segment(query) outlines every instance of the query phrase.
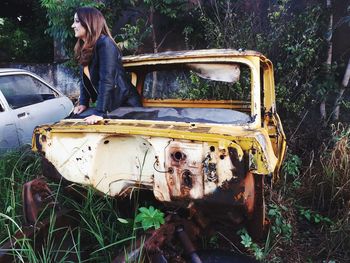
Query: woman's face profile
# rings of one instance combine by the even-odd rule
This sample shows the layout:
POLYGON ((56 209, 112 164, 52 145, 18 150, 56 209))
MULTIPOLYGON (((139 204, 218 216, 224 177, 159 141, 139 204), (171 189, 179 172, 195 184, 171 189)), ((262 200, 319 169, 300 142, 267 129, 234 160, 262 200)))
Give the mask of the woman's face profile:
POLYGON ((86 30, 82 25, 79 20, 77 13, 75 13, 74 18, 74 19, 73 23, 71 27, 73 28, 75 33, 75 37, 84 40, 86 36, 86 30))

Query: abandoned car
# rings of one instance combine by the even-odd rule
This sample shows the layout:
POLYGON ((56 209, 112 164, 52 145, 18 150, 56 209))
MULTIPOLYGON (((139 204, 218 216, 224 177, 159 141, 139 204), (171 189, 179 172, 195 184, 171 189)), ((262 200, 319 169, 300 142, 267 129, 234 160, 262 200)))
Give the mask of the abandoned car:
POLYGON ((52 177, 53 170, 67 181, 83 185, 91 185, 100 192, 111 196, 120 197, 128 195, 136 188, 148 189, 153 192, 156 199, 166 204, 190 208, 191 214, 209 221, 222 222, 226 224, 246 224, 250 232, 258 236, 263 232, 265 221, 264 192, 264 178, 270 178, 272 182, 276 179, 285 153, 286 143, 282 125, 276 110, 273 69, 272 63, 262 54, 252 51, 222 50, 196 50, 158 53, 124 57, 123 62, 133 84, 142 97, 143 107, 121 107, 109 113, 107 118, 94 125, 88 125, 81 119, 65 119, 53 125, 44 125, 35 129, 32 142, 34 150, 42 153, 46 166, 46 176, 52 177))
POLYGON ((56 122, 70 114, 73 108, 71 100, 36 75, 27 71, 18 69, 0 69, 0 153, 4 152, 9 149, 12 149, 31 142, 33 131, 36 126, 43 124, 56 122))

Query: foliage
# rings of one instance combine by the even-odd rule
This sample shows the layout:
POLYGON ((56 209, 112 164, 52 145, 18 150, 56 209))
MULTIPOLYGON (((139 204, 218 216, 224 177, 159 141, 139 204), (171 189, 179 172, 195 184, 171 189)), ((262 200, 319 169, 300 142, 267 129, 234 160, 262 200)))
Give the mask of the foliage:
POLYGON ((31 62, 47 62, 51 60, 53 52, 52 41, 50 37, 43 34, 47 24, 47 20, 42 18, 44 15, 44 11, 34 2, 30 5, 31 11, 30 13, 23 11, 26 14, 22 15, 8 14, 7 17, 0 18, 0 60, 2 61, 31 62))
MULTIPOLYGON (((117 251, 123 247, 125 243, 134 240, 136 236, 133 232, 133 220, 124 218, 119 216, 119 211, 112 198, 105 196, 98 195, 94 189, 88 188, 85 193, 81 190, 75 188, 76 194, 85 196, 84 201, 73 198, 75 196, 64 194, 62 185, 50 182, 50 187, 60 206, 77 211, 80 218, 80 227, 75 229, 65 228, 58 229, 54 227, 55 218, 53 213, 44 210, 44 215, 40 215, 40 217, 48 215, 51 223, 49 233, 44 245, 45 249, 35 252, 30 240, 26 239, 16 240, 20 247, 10 251, 14 256, 17 261, 26 262, 66 262, 71 261, 73 256, 75 262, 82 262, 84 259, 84 249, 88 248, 89 252, 89 256, 88 260, 83 262, 100 262, 112 261, 117 251), (61 234, 59 240, 55 234, 58 230, 61 234), (69 248, 66 244, 70 244, 69 248)), ((30 151, 29 146, 19 151, 9 152, 4 155, 0 156, 0 189, 2 193, 0 197, 0 227, 3 231, 0 234, 0 247, 17 231, 21 231, 23 223, 22 208, 22 184, 41 175, 41 158, 36 154, 30 151)))
MULTIPOLYGON (((292 154, 288 149, 287 154, 285 160, 282 166, 282 175, 283 173, 285 183, 284 188, 288 187, 287 186, 286 184, 287 182, 288 181, 292 181, 292 186, 291 190, 295 189, 299 189, 301 187, 300 172, 302 162, 299 156, 292 154)), ((287 189, 284 189, 285 193, 287 189)))
POLYGON ((290 242, 292 237, 292 227, 290 223, 287 220, 283 218, 283 211, 287 211, 287 208, 282 205, 270 204, 269 207, 268 211, 268 215, 272 221, 271 230, 272 228, 272 233, 276 238, 276 236, 280 236, 286 241, 290 242))
POLYGON ((113 25, 115 19, 119 17, 118 12, 122 4, 118 1, 107 1, 85 0, 40 0, 41 5, 46 11, 46 16, 48 20, 48 26, 45 31, 46 34, 54 38, 54 39, 59 45, 57 46, 63 47, 63 53, 67 54, 71 61, 67 61, 67 66, 72 68, 76 70, 77 64, 72 60, 73 56, 73 48, 76 41, 74 38, 74 32, 71 27, 73 20, 74 14, 77 9, 78 8, 83 6, 88 7, 94 7, 100 10, 104 15, 106 19, 108 25, 113 25))
POLYGON ((188 99, 197 99, 220 100, 235 100, 250 101, 250 69, 241 65, 240 70, 240 77, 238 81, 234 83, 230 83, 219 81, 210 80, 199 77, 196 72, 190 71, 188 76, 182 78, 177 76, 176 80, 179 84, 179 90, 176 90, 172 96, 177 98, 188 99))
POLYGON ((245 228, 240 230, 236 233, 240 236, 241 240, 241 244, 251 252, 257 260, 267 260, 273 248, 278 244, 280 245, 284 243, 289 244, 292 242, 292 227, 290 222, 285 218, 284 213, 288 211, 286 207, 282 205, 270 204, 268 207, 268 216, 271 222, 270 228, 268 232, 264 246, 262 246, 257 243, 255 243, 245 228))
POLYGON ((162 14, 171 18, 176 18, 185 10, 185 6, 187 2, 186 0, 144 0, 144 3, 149 7, 159 11, 162 14))
POLYGON ((155 209, 152 205, 148 208, 144 207, 140 207, 139 210, 140 211, 135 218, 135 222, 137 223, 141 223, 142 226, 144 230, 146 230, 153 227, 157 230, 159 228, 161 224, 164 224, 164 213, 157 209, 155 209))
POLYGON ((2 48, 6 50, 7 53, 11 54, 10 60, 17 60, 26 59, 26 51, 33 48, 29 40, 29 34, 19 28, 10 20, 5 18, 6 19, 2 19, 2 23, 0 25, 0 29, 1 33, 0 38, 0 44, 2 48))
POLYGON ((128 6, 143 6, 143 12, 142 17, 137 19, 136 22, 127 24, 122 27, 120 32, 116 37, 121 46, 131 53, 137 53, 142 47, 145 41, 151 39, 153 51, 156 52, 162 45, 170 32, 177 26, 181 25, 181 18, 186 17, 187 1, 185 0, 145 0, 141 5, 138 1, 130 0, 126 2, 128 6), (155 20, 156 15, 161 17, 161 23, 156 23, 155 20), (164 33, 167 29, 169 31, 164 33))
POLYGON ((299 13, 293 11, 290 0, 277 1, 271 4, 266 19, 244 9, 244 1, 231 2, 233 1, 216 0, 210 5, 200 7, 200 15, 199 19, 202 23, 204 39, 201 43, 206 43, 206 48, 240 48, 257 50, 266 55, 276 63, 275 71, 276 81, 276 96, 278 105, 283 112, 301 115, 305 109, 305 105, 311 105, 320 98, 313 95, 318 88, 317 83, 318 76, 322 75, 321 66, 326 59, 322 54, 326 46, 326 42, 322 33, 325 32, 325 12, 320 5, 310 5, 299 13))
MULTIPOLYGON (((36 175, 40 174, 40 160, 37 155, 34 155, 27 147, 20 151, 8 152, 1 156, 0 157, 0 190, 2 194, 0 196, 0 211, 14 220, 18 225, 22 225, 22 218, 17 215, 22 214, 22 205, 21 200, 22 184, 27 181, 35 178, 36 175)), ((9 224, 4 218, 0 218, 0 229, 8 230, 11 235, 18 229, 14 224, 9 224)), ((3 230, 0 236, 1 241, 7 233, 3 230)))
POLYGON ((241 244, 250 251, 251 251, 257 260, 261 260, 265 258, 265 255, 263 249, 259 247, 259 245, 253 241, 251 237, 248 233, 246 229, 243 228, 236 233, 240 236, 241 240, 241 244))
POLYGON ((115 249, 121 245, 125 245, 125 242, 134 240, 135 236, 132 232, 132 221, 119 216, 119 211, 114 202, 113 198, 99 195, 94 188, 90 187, 87 190, 83 203, 77 201, 68 196, 63 195, 63 193, 58 193, 62 204, 65 208, 72 208, 78 212, 81 222, 79 228, 79 230, 85 241, 89 243, 90 255, 90 262, 111 262, 115 256, 115 249))
POLYGON ((125 26, 120 29, 120 33, 116 35, 116 39, 118 43, 122 48, 135 53, 143 44, 144 40, 149 36, 151 29, 147 24, 145 20, 141 18, 136 21, 135 25, 130 24, 126 24, 125 26))
POLYGON ((315 93, 316 97, 320 100, 325 99, 331 94, 332 94, 332 91, 337 90, 339 89, 339 85, 337 80, 338 76, 337 71, 338 67, 337 63, 335 63, 331 66, 323 65, 320 69, 320 73, 317 77, 315 81, 316 85, 315 86, 315 93))
POLYGON ((328 143, 322 150, 321 158, 320 159, 323 172, 315 179, 323 183, 319 186, 323 188, 315 192, 317 197, 315 198, 321 198, 329 201, 327 208, 342 206, 350 200, 350 184, 349 186, 350 177, 350 127, 339 123, 336 125, 332 125, 332 133, 328 143), (321 197, 320 194, 325 195, 321 197))
POLYGON ((206 98, 204 99, 210 98, 210 94, 211 90, 207 81, 201 79, 199 76, 192 72, 191 71, 188 79, 184 79, 176 78, 179 83, 180 88, 178 96, 179 96, 184 99, 201 99, 206 98))
POLYGON ((298 206, 301 217, 302 216, 307 219, 310 223, 315 223, 317 224, 322 223, 333 224, 333 222, 327 217, 325 217, 321 215, 318 213, 314 212, 309 209, 303 208, 305 207, 298 206))
POLYGON ((300 158, 299 157, 299 156, 291 154, 292 153, 288 152, 287 155, 286 159, 283 164, 282 171, 288 176, 296 177, 299 175, 301 166, 302 163, 300 158))
POLYGON ((46 31, 49 35, 57 39, 61 39, 63 41, 67 40, 70 37, 74 37, 73 30, 69 27, 72 23, 75 10, 79 7, 84 6, 96 7, 101 7, 103 4, 92 0, 40 0, 42 5, 47 11, 47 16, 49 20, 49 26, 46 31))

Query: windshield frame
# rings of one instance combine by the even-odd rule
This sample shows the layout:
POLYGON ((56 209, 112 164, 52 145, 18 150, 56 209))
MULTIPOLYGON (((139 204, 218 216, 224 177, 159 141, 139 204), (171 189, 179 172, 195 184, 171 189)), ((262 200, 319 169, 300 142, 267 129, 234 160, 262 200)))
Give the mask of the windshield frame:
MULTIPOLYGON (((256 128, 261 127, 261 104, 260 63, 260 58, 256 56, 240 56, 236 57, 200 58, 167 59, 154 61, 146 61, 138 63, 127 64, 125 65, 126 71, 130 73, 131 75, 132 84, 136 87, 139 93, 142 94, 145 77, 148 73, 160 68, 164 65, 174 66, 177 65, 180 67, 185 64, 196 63, 214 63, 218 64, 222 63, 225 64, 229 63, 236 64, 244 64, 250 69, 251 75, 251 94, 250 109, 251 121, 241 126, 248 128, 256 128)), ((146 107, 152 107, 152 105, 159 107, 166 107, 167 105, 165 100, 155 100, 142 98, 143 105, 146 107)), ((178 102, 178 106, 175 102, 173 107, 180 107, 181 104, 186 106, 186 101, 189 102, 192 100, 173 99, 178 102)), ((217 108, 222 107, 223 102, 213 100, 212 105, 216 105, 217 108)), ((223 125, 238 126, 231 124, 219 124, 223 125)))

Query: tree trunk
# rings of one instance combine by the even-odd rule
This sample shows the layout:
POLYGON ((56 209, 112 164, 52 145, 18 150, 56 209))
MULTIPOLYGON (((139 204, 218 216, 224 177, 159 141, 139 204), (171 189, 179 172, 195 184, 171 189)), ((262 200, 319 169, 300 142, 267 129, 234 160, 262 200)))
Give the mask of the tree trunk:
POLYGON ((335 103, 334 111, 333 120, 337 121, 339 119, 340 111, 340 104, 339 106, 342 97, 345 91, 345 90, 349 84, 350 74, 350 57, 344 74, 344 76, 341 84, 341 88, 338 95, 336 100, 335 103))
MULTIPOLYGON (((332 50, 333 48, 332 43, 332 39, 333 19, 333 15, 332 11, 330 11, 329 23, 328 32, 330 33, 328 39, 327 38, 328 46, 328 52, 326 64, 327 70, 326 74, 330 74, 331 73, 332 55, 332 50)), ((320 106, 320 110, 321 120, 324 121, 325 121, 327 116, 326 109, 326 97, 327 99, 326 95, 322 100, 320 106)), ((332 4, 331 6, 331 0, 327 0, 327 9, 331 10, 332 4)))

